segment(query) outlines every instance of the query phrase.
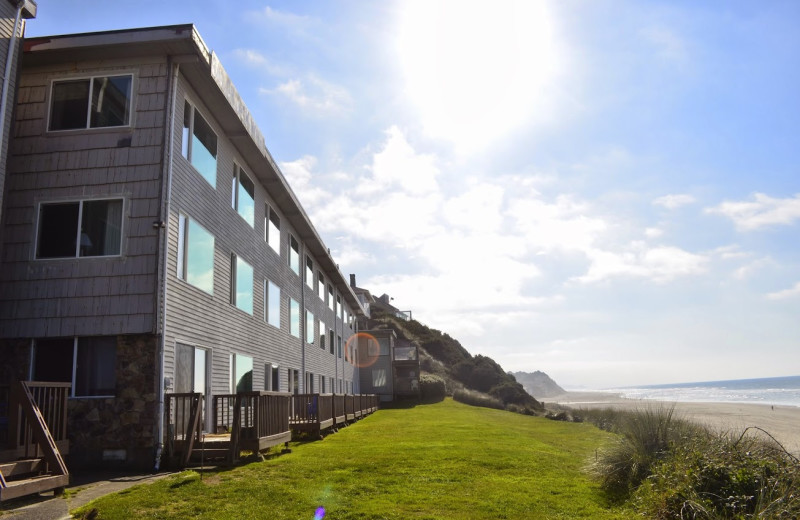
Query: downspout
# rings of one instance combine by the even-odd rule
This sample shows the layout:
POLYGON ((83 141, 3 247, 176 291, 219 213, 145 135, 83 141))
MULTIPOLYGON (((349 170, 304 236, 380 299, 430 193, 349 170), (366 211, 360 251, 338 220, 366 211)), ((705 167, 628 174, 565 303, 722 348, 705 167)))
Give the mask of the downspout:
MULTIPOLYGON (((300 299, 301 315, 299 318, 302 324, 300 337, 301 349, 301 368, 302 386, 298 385, 302 390, 303 393, 311 393, 307 387, 306 360, 306 339, 308 334, 307 327, 308 327, 307 310, 305 304, 305 282, 304 278, 307 266, 306 249, 304 245, 303 249, 305 254, 300 256, 299 261, 304 259, 299 266, 301 274, 300 279, 300 299)), ((291 250, 291 242, 289 246, 291 250)))
POLYGON ((11 71, 16 50, 16 44, 18 39, 17 35, 19 31, 22 10, 25 3, 24 1, 19 1, 17 7, 13 31, 9 44, 4 72, 1 96, 0 105, 0 143, 2 143, 5 137, 5 122, 8 103, 8 93, 10 82, 11 71))
POLYGON ((159 313, 160 337, 158 351, 158 375, 157 379, 158 413, 156 437, 154 449, 155 453, 154 472, 159 472, 163 449, 164 425, 165 375, 166 324, 167 302, 168 248, 170 209, 174 145, 174 131, 177 85, 180 69, 180 63, 173 63, 172 56, 167 56, 167 64, 169 73, 172 77, 168 79, 170 86, 168 104, 170 113, 166 119, 168 127, 164 137, 169 140, 164 152, 166 156, 164 170, 166 189, 166 195, 162 190, 163 202, 163 210, 159 228, 163 234, 162 239, 163 256, 161 285, 162 291, 159 313))

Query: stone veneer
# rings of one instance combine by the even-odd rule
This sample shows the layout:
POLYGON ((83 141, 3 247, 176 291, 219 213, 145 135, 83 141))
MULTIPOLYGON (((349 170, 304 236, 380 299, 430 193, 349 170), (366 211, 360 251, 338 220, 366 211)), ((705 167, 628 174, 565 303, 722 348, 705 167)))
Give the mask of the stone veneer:
MULTIPOLYGON (((159 335, 122 335, 117 337, 116 368, 116 396, 112 398, 75 398, 68 401, 68 437, 70 441, 70 453, 65 458, 68 468, 97 467, 122 467, 131 469, 150 470, 154 464, 154 437, 156 432, 158 408, 156 383, 158 366, 157 356, 159 335)), ((29 371, 31 340, 0 340, 0 384, 8 384, 16 379, 27 379, 29 371)))

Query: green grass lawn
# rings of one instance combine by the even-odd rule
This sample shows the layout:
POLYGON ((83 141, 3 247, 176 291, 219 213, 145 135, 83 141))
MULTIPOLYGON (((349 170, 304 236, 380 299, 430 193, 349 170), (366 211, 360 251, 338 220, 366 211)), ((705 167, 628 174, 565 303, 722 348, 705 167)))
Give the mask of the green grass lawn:
POLYGON ((520 519, 629 518, 631 512, 608 502, 596 484, 582 470, 609 435, 590 425, 558 422, 495 410, 472 407, 448 400, 441 403, 410 408, 382 410, 320 441, 292 445, 292 453, 222 471, 201 475, 191 471, 99 499, 76 512, 80 514, 97 507, 100 519, 157 518, 210 518, 313 519, 317 507, 324 506, 327 519, 520 519))

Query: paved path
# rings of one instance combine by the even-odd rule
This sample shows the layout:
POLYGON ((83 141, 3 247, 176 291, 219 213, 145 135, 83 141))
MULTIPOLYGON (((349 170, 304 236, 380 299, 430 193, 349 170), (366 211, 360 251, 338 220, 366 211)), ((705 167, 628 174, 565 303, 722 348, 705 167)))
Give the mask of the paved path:
POLYGON ((54 496, 53 491, 9 501, 0 505, 0 520, 63 520, 70 519, 69 510, 77 508, 101 496, 126 489, 137 484, 148 483, 173 473, 146 474, 116 473, 104 471, 71 474, 71 484, 67 488, 67 493, 61 497, 54 496))

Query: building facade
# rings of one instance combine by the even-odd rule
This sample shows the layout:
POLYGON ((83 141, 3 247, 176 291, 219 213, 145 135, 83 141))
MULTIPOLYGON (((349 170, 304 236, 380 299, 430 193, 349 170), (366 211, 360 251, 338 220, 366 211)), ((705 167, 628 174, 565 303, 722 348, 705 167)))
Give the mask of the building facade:
POLYGON ((4 367, 0 383, 18 379, 71 382, 69 406, 70 464, 79 466, 109 463, 150 468, 161 451, 164 393, 197 391, 209 396, 248 390, 351 393, 359 389, 354 356, 345 355, 361 305, 265 146, 260 131, 215 54, 208 49, 192 24, 152 28, 25 39, 9 155, 2 239, 4 253, 0 275, 0 360, 4 367))

